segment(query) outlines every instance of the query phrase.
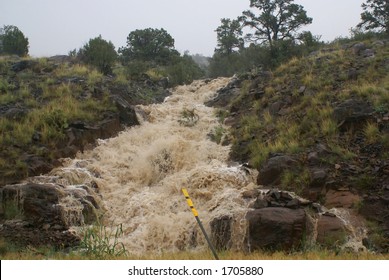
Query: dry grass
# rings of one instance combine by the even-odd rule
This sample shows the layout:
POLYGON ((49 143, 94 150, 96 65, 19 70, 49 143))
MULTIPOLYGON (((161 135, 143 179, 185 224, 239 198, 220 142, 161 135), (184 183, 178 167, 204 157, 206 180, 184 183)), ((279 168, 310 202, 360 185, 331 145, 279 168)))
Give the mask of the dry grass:
MULTIPOLYGON (((314 250, 316 251, 296 252, 291 253, 281 252, 256 252, 247 254, 242 252, 235 252, 231 251, 219 252, 218 255, 220 260, 305 260, 389 260, 389 254, 377 254, 369 252, 352 253, 348 252, 334 253, 336 252, 325 250, 314 250)), ((58 252, 48 249, 37 249, 29 247, 22 252, 20 251, 9 252, 5 253, 1 252, 0 256, 2 260, 46 260, 50 259, 65 260, 88 260, 92 258, 77 252, 64 253, 58 252)), ((186 252, 164 253, 158 255, 152 254, 148 254, 140 256, 136 255, 123 256, 119 257, 107 257, 104 259, 117 260, 213 260, 214 258, 212 253, 208 251, 206 252, 186 252)))

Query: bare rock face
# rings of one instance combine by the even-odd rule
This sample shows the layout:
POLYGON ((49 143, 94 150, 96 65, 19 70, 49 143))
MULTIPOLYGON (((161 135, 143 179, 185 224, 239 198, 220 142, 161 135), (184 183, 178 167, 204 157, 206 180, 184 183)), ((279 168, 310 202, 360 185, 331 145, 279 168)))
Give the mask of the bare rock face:
POLYGON ((316 241, 318 244, 330 247, 340 245, 346 241, 347 234, 344 223, 339 218, 334 215, 321 215, 318 220, 317 227, 317 237, 316 241))
POLYGON ((349 190, 329 190, 326 194, 325 200, 326 200, 325 206, 328 208, 334 208, 332 207, 341 208, 351 208, 356 205, 361 201, 361 199, 358 195, 353 193, 349 190))
POLYGON ((307 220, 305 211, 301 209, 292 209, 284 208, 266 207, 268 208, 259 209, 248 212, 246 217, 248 222, 248 242, 250 250, 265 249, 275 250, 276 249, 287 250, 298 249, 302 244, 305 233, 307 220))
POLYGON ((96 195, 93 190, 86 186, 72 186, 66 187, 56 184, 46 184, 24 183, 26 184, 8 185, 0 188, 0 201, 1 205, 0 212, 0 236, 15 243, 26 245, 40 246, 41 245, 52 245, 56 247, 65 247, 74 246, 79 242, 79 238, 76 234, 69 230, 71 226, 78 226, 91 223, 97 220, 101 209, 96 199, 96 195))
POLYGON ((345 130, 351 127, 359 127, 363 125, 367 121, 370 119, 374 111, 373 107, 369 104, 361 100, 350 99, 343 102, 336 107, 335 106, 333 115, 335 119, 338 123, 340 128, 345 130))
POLYGON ((270 158, 259 171, 259 173, 257 181, 259 185, 271 185, 278 184, 284 171, 289 170, 294 168, 298 165, 298 161, 289 156, 284 155, 281 155, 270 158))

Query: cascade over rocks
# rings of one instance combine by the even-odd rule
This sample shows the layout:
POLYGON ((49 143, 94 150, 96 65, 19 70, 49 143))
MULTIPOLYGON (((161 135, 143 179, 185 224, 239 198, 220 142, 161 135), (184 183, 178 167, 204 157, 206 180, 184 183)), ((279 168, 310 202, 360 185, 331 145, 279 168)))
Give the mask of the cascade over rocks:
MULTIPOLYGON (((15 243, 22 245, 44 246, 51 245, 58 248, 69 247, 73 247, 79 243, 80 237, 70 228, 74 226, 79 226, 96 222, 101 214, 101 206, 96 200, 96 194, 94 190, 86 185, 72 186, 65 187, 57 183, 31 183, 27 182, 15 185, 8 185, 0 188, 0 201, 1 205, 0 214, 0 236, 15 243)), ((52 180, 60 180, 53 176, 52 180)))
MULTIPOLYGON (((73 157, 79 152, 94 147, 98 139, 107 139, 115 136, 126 128, 139 124, 135 108, 135 104, 148 104, 162 102, 170 94, 168 78, 163 79, 159 82, 152 81, 149 76, 141 80, 131 80, 119 83, 111 76, 102 76, 95 82, 88 81, 89 76, 93 74, 91 69, 78 65, 79 61, 69 56, 54 56, 41 61, 30 59, 22 59, 18 57, 10 57, 5 60, 1 74, 5 76, 6 86, 0 90, 4 92, 14 90, 18 91, 22 87, 26 89, 24 94, 29 94, 28 98, 22 98, 35 101, 40 106, 45 107, 52 99, 56 100, 55 92, 63 87, 67 88, 76 87, 73 97, 80 103, 91 101, 104 104, 109 103, 106 98, 112 101, 113 107, 107 106, 106 110, 94 121, 79 119, 70 120, 59 111, 59 124, 49 129, 55 129, 57 134, 61 135, 52 140, 50 136, 42 137, 41 131, 35 131, 30 139, 23 139, 23 144, 17 143, 10 147, 10 153, 15 152, 15 159, 7 166, 0 169, 0 186, 17 182, 24 179, 28 176, 36 176, 48 172, 58 165, 58 158, 73 157), (79 66, 85 73, 74 71, 79 66), (28 75, 28 79, 23 77, 28 75)), ((14 122, 25 121, 34 110, 27 104, 17 98, 0 106, 0 117, 14 122)), ((7 153, 1 153, 2 157, 7 158, 7 153)), ((41 130, 40 126, 36 126, 35 130, 41 130)), ((53 117, 48 114, 47 119, 53 117)))
MULTIPOLYGON (((389 215, 388 200, 389 172, 387 156, 388 152, 389 112, 385 97, 387 92, 385 88, 386 76, 389 64, 387 56, 388 40, 346 44, 341 48, 327 48, 290 62, 272 71, 271 77, 267 78, 260 73, 237 77, 239 81, 234 88, 227 88, 220 90, 225 101, 212 104, 230 112, 225 122, 232 126, 233 144, 230 154, 231 160, 256 166, 258 173, 257 184, 270 189, 282 189, 295 190, 302 196, 312 202, 307 212, 314 210, 317 214, 332 213, 337 217, 323 216, 319 223, 317 217, 312 217, 320 227, 316 229, 322 233, 314 233, 318 238, 317 242, 330 245, 324 236, 329 235, 338 240, 337 246, 345 242, 343 248, 349 247, 360 250, 364 244, 369 249, 381 252, 388 252, 389 235, 387 219, 389 215), (350 219, 354 220, 352 231, 344 222, 350 219), (332 209, 337 209, 350 213, 343 216, 332 209), (350 240, 358 240, 358 246, 350 245, 350 240), (228 101, 228 96, 235 96, 240 89, 240 95, 228 101)), ((259 210, 271 207, 286 207, 286 202, 282 201, 274 196, 260 196, 249 203, 251 207, 259 210)), ((245 199, 253 199, 254 192, 245 191, 245 199)))
MULTIPOLYGON (((230 147, 217 144, 209 139, 209 132, 222 125, 216 117, 213 109, 203 104, 210 99, 226 105, 229 101, 215 98, 217 89, 227 85, 228 89, 218 91, 228 99, 230 90, 236 95, 241 83, 230 79, 219 79, 210 81, 198 81, 188 86, 177 87, 165 103, 137 106, 136 110, 143 113, 142 125, 129 127, 111 139, 99 140, 95 149, 86 149, 75 158, 62 160, 62 167, 54 169, 49 175, 29 178, 26 182, 0 188, 2 210, 0 236, 30 244, 48 244, 70 246, 79 243, 79 228, 99 220, 110 229, 122 225, 123 235, 120 240, 131 254, 141 254, 181 250, 205 250, 207 246, 180 192, 181 187, 187 188, 215 245, 218 250, 240 250, 245 251, 282 249, 288 251, 301 248, 307 244, 318 242, 324 246, 345 246, 351 239, 362 246, 362 236, 354 227, 354 223, 348 224, 350 213, 338 196, 328 197, 328 207, 341 202, 344 212, 328 209, 314 200, 308 200, 286 191, 276 189, 285 171, 297 171, 305 162, 299 157, 283 154, 271 154, 261 167, 255 170, 248 164, 240 165, 229 162, 230 147), (182 124, 182 116, 191 111, 198 117, 192 127, 182 124)), ((319 143, 306 153, 309 173, 315 186, 319 188, 325 198, 332 186, 329 182, 333 166, 323 164, 321 156, 332 153, 319 143)), ((90 139, 103 134, 102 130, 81 122, 73 122, 68 129, 67 147, 84 145, 83 139, 90 139)), ((129 115, 111 119, 105 125, 114 132, 123 119, 133 120, 131 111, 129 115)), ((261 77, 249 92, 250 98, 261 98, 262 94, 256 94, 256 88, 262 92, 261 82, 267 79, 261 77)), ((122 95, 116 102, 125 108, 130 102, 122 95)), ((243 112, 237 108, 237 115, 243 112)), ((287 101, 283 106, 291 106, 287 101)), ((353 205, 359 200, 352 200, 353 205)))
POLYGON ((331 247, 345 243, 347 237, 345 225, 340 218, 334 215, 330 215, 322 215, 318 218, 317 225, 317 244, 324 246, 331 247))

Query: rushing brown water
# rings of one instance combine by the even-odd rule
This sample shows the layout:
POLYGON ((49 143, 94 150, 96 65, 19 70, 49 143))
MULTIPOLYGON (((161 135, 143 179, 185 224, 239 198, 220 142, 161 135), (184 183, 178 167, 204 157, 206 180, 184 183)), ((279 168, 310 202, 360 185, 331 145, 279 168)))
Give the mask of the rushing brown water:
MULTIPOLYGON (((97 182, 99 193, 95 198, 105 209, 102 221, 107 228, 113 231, 121 224, 124 235, 118 240, 123 243, 130 254, 156 254, 181 250, 205 250, 207 245, 181 192, 181 188, 187 188, 207 232, 211 232, 210 223, 214 218, 229 217, 232 221, 230 230, 231 250, 242 250, 250 246, 244 245, 247 227, 245 218, 250 200, 242 198, 242 191, 255 188, 257 172, 228 162, 229 146, 223 146, 210 140, 209 134, 217 127, 221 126, 215 114, 215 109, 205 106, 204 102, 215 96, 218 89, 228 84, 229 78, 222 78, 210 81, 197 81, 190 85, 176 88, 164 103, 137 107, 141 125, 129 128, 114 138, 99 141, 98 146, 92 150, 81 153, 74 159, 63 159, 63 166, 52 171, 49 175, 32 178, 28 181, 44 183, 55 183, 63 185, 70 195, 63 198, 60 203, 65 212, 66 224, 83 224, 83 205, 73 196, 74 191, 86 192, 80 185, 91 187, 97 182)), ((350 239, 346 246, 356 251, 363 247, 361 241, 365 233, 363 225, 354 226, 347 210, 332 209, 343 221, 350 233, 350 239)))
MULTIPOLYGON (((96 148, 78 155, 75 160, 66 160, 63 168, 55 170, 52 174, 62 177, 65 184, 83 184, 93 181, 97 182, 106 211, 104 221, 106 225, 114 227, 121 224, 125 233, 120 240, 129 252, 135 254, 155 253, 195 248, 200 251, 206 247, 205 239, 197 231, 197 225, 181 192, 181 188, 187 188, 207 230, 211 219, 225 215, 233 216, 236 221, 232 233, 233 247, 237 249, 243 244, 245 226, 243 218, 247 210, 247 202, 240 197, 240 190, 255 181, 255 176, 237 166, 229 166, 227 162, 230 147, 221 145, 211 141, 208 135, 215 127, 220 126, 213 108, 204 106, 204 102, 215 96, 217 90, 229 82, 226 77, 208 82, 198 81, 188 86, 178 87, 164 103, 137 107, 142 113, 143 119, 140 126, 129 128, 116 137, 108 140, 100 141, 96 148), (197 122, 187 125, 184 112, 193 112, 197 122)), ((72 204, 69 200, 62 202, 70 207, 69 213, 81 212, 77 204, 72 204)))

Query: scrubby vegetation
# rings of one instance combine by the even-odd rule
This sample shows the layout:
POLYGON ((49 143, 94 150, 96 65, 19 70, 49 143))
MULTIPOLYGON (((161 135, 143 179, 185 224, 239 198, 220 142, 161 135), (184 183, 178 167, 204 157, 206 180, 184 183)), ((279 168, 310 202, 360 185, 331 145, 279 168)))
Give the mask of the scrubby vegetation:
MULTIPOLYGON (((282 171, 277 184, 272 185, 324 203, 323 188, 345 188, 364 198, 349 207, 366 218, 369 234, 366 246, 379 252, 388 252, 387 206, 386 194, 389 189, 389 68, 388 15, 385 1, 369 0, 363 6, 362 22, 352 31, 351 38, 339 38, 330 43, 321 42, 320 37, 308 32, 298 33, 299 28, 312 22, 302 7, 290 1, 265 1, 251 0, 249 10, 236 20, 221 19, 222 25, 216 29, 218 44, 208 68, 200 67, 188 53, 180 54, 174 47, 174 40, 165 29, 149 29, 131 31, 127 38, 127 45, 116 52, 114 44, 99 37, 92 39, 79 50, 72 50, 69 55, 50 58, 21 58, 8 55, 26 56, 28 52, 28 40, 16 26, 5 26, 0 32, 0 67, 0 184, 15 182, 23 178, 50 170, 58 158, 73 154, 95 140, 97 133, 75 146, 68 145, 74 140, 72 129, 86 130, 114 115, 121 116, 120 106, 160 102, 168 93, 167 88, 187 83, 200 78, 238 75, 233 88, 238 88, 239 93, 217 112, 220 123, 208 136, 218 144, 232 143, 231 158, 259 170, 273 157, 287 155, 296 163, 294 167, 282 171), (226 122, 231 124, 231 134, 225 142, 226 122)), ((92 228, 85 233, 84 249, 89 250, 87 256, 76 251, 66 255, 47 249, 26 248, 23 252, 9 244, 0 241, 0 255, 10 259, 27 258, 130 258, 120 243, 110 244, 104 228, 92 228), (97 232, 104 237, 95 238, 97 232)), ((315 248, 307 252, 250 254, 246 256, 226 252, 223 259, 307 259, 386 259, 387 255, 337 253, 315 248)), ((179 124, 190 127, 196 124, 198 117, 194 110, 184 109, 179 124)), ((211 259, 211 254, 192 255, 184 254, 162 255, 161 259, 211 259)), ((7 214, 17 218, 18 213, 11 208, 7 214)), ((115 243, 122 233, 120 228, 115 235, 115 243)))
POLYGON ((103 80, 103 76, 94 69, 83 65, 70 63, 56 64, 45 59, 13 61, 9 58, 3 56, 0 61, 0 83, 1 87, 0 94, 1 116, 0 123, 0 138, 1 156, 0 166, 2 181, 12 177, 17 178, 25 177, 30 174, 27 161, 30 155, 35 155, 52 160, 60 155, 55 151, 58 146, 65 145, 66 135, 69 125, 78 121, 92 124, 102 120, 105 113, 117 111, 109 95, 109 90, 100 92, 98 96, 93 92, 103 80), (27 67, 22 71, 18 72, 12 71, 12 66, 27 67))
MULTIPOLYGON (((271 158, 285 155, 295 160, 294 165, 289 167, 278 167, 283 170, 274 183, 262 182, 259 175, 258 183, 291 191, 325 204, 326 192, 330 189, 345 188, 359 194, 368 200, 372 197, 385 197, 388 180, 387 160, 389 153, 389 59, 389 45, 387 40, 368 35, 364 41, 348 39, 338 40, 306 56, 293 58, 270 71, 253 72, 237 76, 240 94, 230 101, 228 107, 222 107, 230 112, 228 122, 232 124, 233 143, 231 157, 235 160, 247 163, 260 171, 268 164, 271 158)), ((383 210, 380 202, 363 202, 353 207, 376 226, 369 227, 369 233, 376 242, 373 247, 386 252, 388 241, 386 221, 371 213, 383 210)))
MULTIPOLYGON (((241 117, 241 125, 236 135, 240 136, 240 141, 251 141, 249 147, 251 162, 255 167, 259 167, 267 157, 269 153, 288 153, 297 154, 318 142, 325 143, 335 153, 338 160, 354 158, 356 152, 352 146, 353 137, 357 134, 368 144, 383 143, 383 148, 388 148, 386 139, 385 124, 381 119, 389 112, 388 93, 389 89, 387 67, 388 48, 380 43, 374 46, 372 41, 366 41, 362 45, 374 48, 374 57, 362 57, 356 54, 352 43, 345 45, 334 44, 305 57, 292 59, 278 67, 270 73, 271 77, 268 81, 259 78, 254 81, 247 80, 243 82, 240 99, 235 101, 235 106, 250 103, 252 109, 241 117), (360 127, 348 127, 343 129, 336 117, 334 110, 339 103, 350 99, 357 99, 366 104, 371 104, 374 111, 374 117, 360 127), (259 91, 260 96, 254 97, 253 93, 259 91)), ((241 153, 244 151, 235 151, 241 153)))
MULTIPOLYGON (((289 253, 281 252, 269 252, 265 251, 246 254, 239 252, 230 252, 232 251, 219 252, 218 256, 222 260, 311 260, 388 260, 388 254, 378 254, 366 252, 361 253, 341 252, 336 252, 329 250, 318 248, 314 250, 290 252, 289 253)), ((21 248, 4 241, 0 239, 0 256, 2 260, 46 260, 50 259, 73 260, 90 260, 93 255, 86 254, 86 252, 75 249, 70 251, 59 251, 53 248, 47 247, 41 247, 37 248, 33 247, 21 248)), ((173 253, 165 252, 159 255, 145 255, 107 254, 103 255, 105 260, 214 260, 213 254, 209 251, 204 252, 179 252, 173 253)), ((102 259, 100 258, 92 258, 95 259, 102 259)))

